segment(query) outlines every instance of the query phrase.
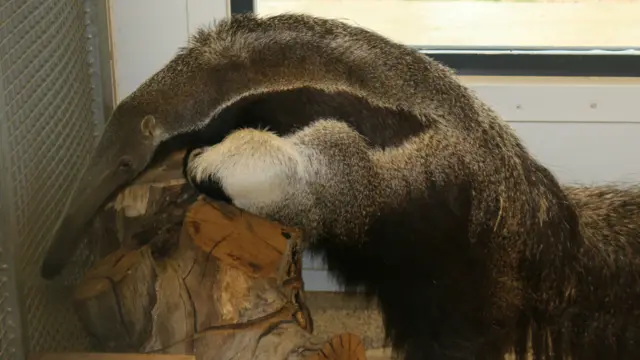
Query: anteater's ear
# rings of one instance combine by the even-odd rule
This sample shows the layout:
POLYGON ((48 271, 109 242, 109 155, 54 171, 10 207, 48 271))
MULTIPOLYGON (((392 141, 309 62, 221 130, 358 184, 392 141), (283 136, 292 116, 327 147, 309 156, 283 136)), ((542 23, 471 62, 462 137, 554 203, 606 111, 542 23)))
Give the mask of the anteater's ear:
POLYGON ((156 132, 156 124, 155 117, 151 115, 146 115, 142 120, 140 125, 142 133, 146 136, 153 137, 156 132))

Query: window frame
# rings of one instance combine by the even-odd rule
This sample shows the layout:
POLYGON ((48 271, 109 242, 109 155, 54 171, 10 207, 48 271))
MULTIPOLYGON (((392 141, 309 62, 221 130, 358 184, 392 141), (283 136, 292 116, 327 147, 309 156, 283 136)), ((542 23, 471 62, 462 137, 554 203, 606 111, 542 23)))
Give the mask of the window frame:
MULTIPOLYGON (((453 69, 458 75, 465 76, 538 76, 587 77, 640 77, 640 48, 606 48, 594 49, 581 47, 557 49, 552 48, 498 47, 445 47, 411 46, 420 52, 453 69)), ((229 0, 230 11, 231 15, 242 13, 253 13, 256 5, 256 0, 229 0)))

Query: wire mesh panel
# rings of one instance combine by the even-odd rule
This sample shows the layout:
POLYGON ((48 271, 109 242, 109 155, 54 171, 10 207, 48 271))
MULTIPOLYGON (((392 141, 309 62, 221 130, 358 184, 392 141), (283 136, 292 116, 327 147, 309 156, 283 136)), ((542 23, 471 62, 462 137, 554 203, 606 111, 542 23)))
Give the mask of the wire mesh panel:
POLYGON ((94 143, 96 108, 92 90, 94 78, 87 48, 85 3, 78 0, 0 0, 0 166, 0 206, 2 218, 0 236, 0 352, 2 360, 16 357, 8 352, 23 340, 27 351, 85 350, 89 345, 87 336, 79 324, 69 301, 70 286, 90 260, 86 246, 76 258, 66 275, 54 283, 46 282, 39 277, 40 265, 50 240, 52 229, 61 215, 65 203, 94 143), (16 301, 20 306, 22 316, 16 316, 16 301), (9 256, 14 263, 4 262, 9 256))
MULTIPOLYGON (((18 294, 16 290, 15 267, 13 259, 14 252, 10 242, 10 234, 11 214, 7 206, 11 201, 8 184, 6 177, 0 178, 0 359, 2 360, 24 356, 23 355, 22 337, 20 332, 21 326, 21 321, 18 306, 18 294)), ((3 99, 0 95, 0 145, 7 143, 6 131, 2 125, 5 124, 3 99)), ((0 174, 8 174, 8 167, 4 158, 0 155, 0 174)), ((0 94, 3 94, 2 84, 0 81, 0 94)))

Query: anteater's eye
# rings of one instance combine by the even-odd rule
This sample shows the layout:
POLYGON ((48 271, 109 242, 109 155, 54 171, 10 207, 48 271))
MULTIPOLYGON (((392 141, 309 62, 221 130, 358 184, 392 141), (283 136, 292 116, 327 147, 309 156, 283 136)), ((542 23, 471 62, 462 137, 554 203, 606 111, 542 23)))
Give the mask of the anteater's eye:
POLYGON ((129 171, 133 168, 133 163, 131 159, 129 158, 122 158, 120 161, 119 166, 119 170, 124 172, 129 171))

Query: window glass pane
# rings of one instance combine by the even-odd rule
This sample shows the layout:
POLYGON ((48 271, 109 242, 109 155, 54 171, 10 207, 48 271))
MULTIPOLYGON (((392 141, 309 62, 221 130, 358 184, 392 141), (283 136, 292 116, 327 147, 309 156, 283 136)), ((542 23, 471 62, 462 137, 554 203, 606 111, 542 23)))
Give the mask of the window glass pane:
POLYGON ((539 47, 566 48, 582 47, 591 48, 640 48, 640 0, 466 0, 462 1, 450 0, 256 0, 256 13, 263 15, 287 12, 301 12, 325 17, 342 19, 353 24, 371 29, 402 43, 409 45, 433 47, 474 48, 480 47, 501 48, 539 47))

